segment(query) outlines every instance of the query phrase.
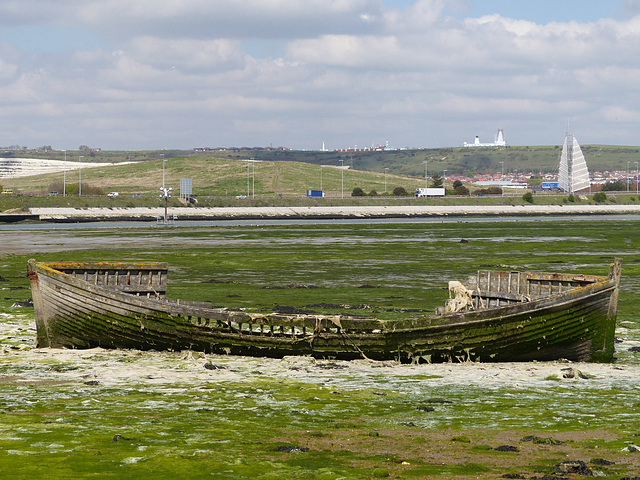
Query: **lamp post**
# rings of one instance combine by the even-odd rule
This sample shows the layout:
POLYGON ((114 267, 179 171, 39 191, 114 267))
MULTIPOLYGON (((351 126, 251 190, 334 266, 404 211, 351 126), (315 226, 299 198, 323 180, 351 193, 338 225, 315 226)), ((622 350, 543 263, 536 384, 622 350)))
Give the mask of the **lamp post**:
POLYGON ((340 159, 341 165, 341 197, 343 200, 344 196, 344 159, 340 159))
POLYGON ((79 156, 79 196, 81 196, 81 161, 83 157, 84 156, 79 156))
POLYGON ((424 161, 425 167, 425 188, 428 188, 427 172, 428 166, 428 161, 426 160, 424 161))
POLYGON ((320 168, 321 166, 321 176, 320 191, 323 192, 323 167, 321 164, 320 168))
POLYGON ((447 169, 443 170, 443 187, 447 188, 446 187, 446 174, 447 170, 445 170, 447 169))
POLYGON ((66 170, 67 152, 68 151, 64 150, 64 154, 63 173, 63 196, 66 196, 66 170))
POLYGON ((168 198, 172 196, 171 195, 172 188, 167 188, 163 187, 159 190, 161 190, 161 198, 164 198, 165 202, 164 213, 164 224, 167 225, 168 223, 168 217, 167 213, 168 209, 168 198))
POLYGON ((504 194, 504 161, 502 161, 500 162, 501 166, 501 179, 500 177, 501 185, 501 195, 503 198, 504 194))
POLYGON ((640 162, 634 162, 635 164, 635 168, 636 186, 636 194, 638 194, 638 163, 640 162))
POLYGON ((247 167, 247 198, 249 197, 250 193, 250 165, 248 162, 247 167))
POLYGON ((629 192, 629 167, 630 163, 628 160, 627 165, 626 183, 627 191, 628 194, 629 192))
POLYGON ((387 175, 388 167, 385 167, 384 172, 385 170, 384 185, 385 185, 384 190, 385 194, 387 191, 387 175))
POLYGON ((161 154, 162 164, 162 175, 163 173, 162 182, 162 187, 164 190, 165 186, 165 155, 163 154, 161 154))
POLYGON ((249 160, 251 160, 252 170, 252 198, 255 198, 255 160, 253 157, 249 160))

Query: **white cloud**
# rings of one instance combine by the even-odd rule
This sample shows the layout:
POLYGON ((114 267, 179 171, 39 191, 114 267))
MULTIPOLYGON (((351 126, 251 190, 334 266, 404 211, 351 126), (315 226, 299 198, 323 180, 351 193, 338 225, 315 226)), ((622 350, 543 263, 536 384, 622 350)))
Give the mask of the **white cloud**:
MULTIPOLYGON (((167 146, 279 144, 300 147, 318 146, 321 138, 336 145, 381 143, 387 138, 395 145, 427 146, 456 145, 485 129, 488 136, 502 126, 509 138, 532 144, 556 142, 569 116, 583 143, 607 143, 613 137, 624 143, 638 143, 631 133, 621 139, 620 123, 638 125, 640 71, 635 63, 640 46, 640 16, 585 23, 574 22, 542 24, 495 15, 462 19, 445 16, 447 11, 465 4, 457 0, 419 0, 405 9, 383 9, 379 0, 246 0, 241 5, 235 0, 65 0, 54 3, 42 0, 1 1, 0 21, 38 28, 53 25, 89 31, 105 40, 101 49, 77 44, 72 52, 38 53, 9 40, 0 45, 0 117, 4 121, 3 143, 50 144, 71 148, 82 143, 111 148, 148 148, 167 146), (59 122, 38 127, 39 117, 57 117, 59 122), (509 132, 507 125, 519 126, 519 132, 509 132), (264 40, 270 48, 255 48, 264 40), (35 126, 23 129, 21 122, 35 126)), ((638 2, 627 2, 629 12, 638 2)))

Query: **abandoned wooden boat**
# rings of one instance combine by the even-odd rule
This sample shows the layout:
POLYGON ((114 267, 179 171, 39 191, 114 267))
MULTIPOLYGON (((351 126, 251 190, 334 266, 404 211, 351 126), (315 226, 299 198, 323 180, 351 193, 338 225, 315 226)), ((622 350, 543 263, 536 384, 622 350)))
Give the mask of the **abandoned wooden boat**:
POLYGON ((205 303, 165 299, 168 267, 167 263, 44 263, 29 259, 28 266, 36 318, 38 347, 89 348, 93 347, 168 350, 194 350, 212 353, 278 357, 289 355, 310 355, 318 358, 396 360, 407 362, 478 361, 521 361, 565 359, 576 361, 611 361, 614 353, 614 334, 622 260, 616 258, 607 276, 481 270, 466 283, 450 282, 450 289, 456 293, 437 314, 397 320, 384 320, 343 315, 293 315, 277 313, 263 314, 214 308, 205 303))

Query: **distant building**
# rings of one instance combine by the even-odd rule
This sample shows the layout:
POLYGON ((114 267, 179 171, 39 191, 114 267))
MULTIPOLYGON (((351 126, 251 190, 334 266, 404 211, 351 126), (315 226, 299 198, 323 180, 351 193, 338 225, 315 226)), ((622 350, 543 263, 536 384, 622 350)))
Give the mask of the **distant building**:
POLYGON ((505 141, 503 129, 499 129, 496 135, 493 143, 480 143, 479 136, 475 137, 474 143, 470 143, 464 142, 463 147, 506 147, 506 141, 505 141))

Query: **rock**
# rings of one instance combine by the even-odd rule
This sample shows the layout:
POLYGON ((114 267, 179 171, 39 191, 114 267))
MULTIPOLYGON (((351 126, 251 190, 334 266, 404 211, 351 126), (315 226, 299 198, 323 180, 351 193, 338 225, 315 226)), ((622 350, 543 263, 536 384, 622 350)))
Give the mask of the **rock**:
POLYGON ((563 373, 563 378, 570 379, 577 378, 584 379, 588 379, 589 377, 585 374, 576 368, 572 367, 567 367, 569 368, 565 368, 561 369, 563 373))
POLYGON ((210 362, 208 362, 204 364, 204 368, 208 370, 222 370, 226 368, 226 367, 213 364, 210 362))
POLYGON ((560 445, 564 443, 564 442, 556 440, 550 437, 543 438, 532 435, 530 436, 526 436, 521 439, 522 442, 531 442, 535 444, 556 445, 560 445))
POLYGON ((114 435, 113 440, 114 442, 123 441, 134 441, 137 439, 133 438, 128 438, 123 436, 119 434, 115 434, 117 435, 114 435))
POLYGON ((431 412, 435 411, 435 408, 428 406, 420 406, 416 408, 416 410, 424 412, 431 412))
POLYGON ((519 451, 518 447, 513 446, 509 445, 503 445, 496 447, 493 449, 494 451, 507 452, 517 452, 519 451))
POLYGON ((279 446, 274 449, 274 451, 287 453, 302 452, 306 452, 310 449, 306 447, 292 446, 279 446))
POLYGON ((598 465, 602 466, 611 465, 615 464, 615 462, 600 458, 596 458, 591 460, 591 463, 595 464, 593 465, 598 465))
POLYGON ((513 479, 522 479, 527 478, 523 476, 523 475, 515 473, 510 473, 502 475, 502 478, 513 479))
POLYGON ((584 461, 577 460, 579 461, 568 461, 562 462, 558 464, 553 467, 553 471, 558 472, 564 474, 577 474, 587 476, 593 476, 593 471, 588 467, 584 461))
POLYGON ((631 352, 640 352, 640 346, 636 346, 629 348, 628 351, 631 352))
POLYGON ((14 308, 16 307, 33 308, 33 300, 31 299, 29 299, 25 301, 17 301, 12 304, 13 309, 14 308))

